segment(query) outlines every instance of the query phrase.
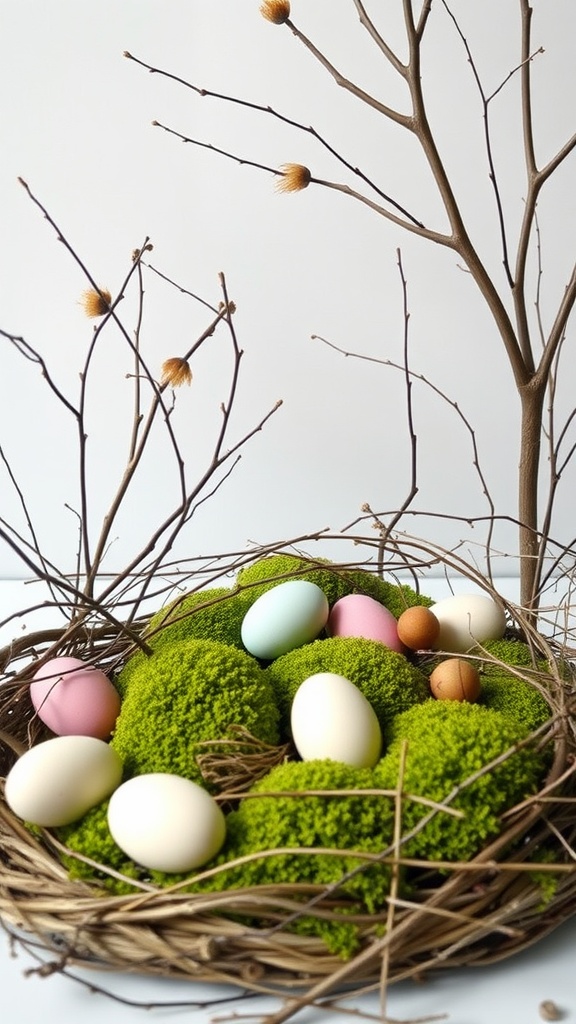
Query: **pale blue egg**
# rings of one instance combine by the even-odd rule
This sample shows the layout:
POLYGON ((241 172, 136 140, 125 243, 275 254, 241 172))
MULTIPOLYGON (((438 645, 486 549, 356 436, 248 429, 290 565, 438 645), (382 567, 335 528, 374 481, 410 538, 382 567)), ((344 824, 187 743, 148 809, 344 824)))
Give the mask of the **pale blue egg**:
POLYGON ((264 660, 272 660, 317 638, 327 622, 329 611, 328 601, 323 591, 314 583, 303 580, 289 580, 275 586, 261 595, 248 610, 242 622, 241 637, 246 650, 255 657, 264 660))

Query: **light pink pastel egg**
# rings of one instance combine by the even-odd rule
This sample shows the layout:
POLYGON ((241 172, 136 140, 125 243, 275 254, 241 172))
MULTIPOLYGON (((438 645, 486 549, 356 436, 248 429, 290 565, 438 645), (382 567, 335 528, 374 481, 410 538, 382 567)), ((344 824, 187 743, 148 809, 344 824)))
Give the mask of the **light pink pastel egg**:
POLYGON ((39 717, 56 735, 85 735, 105 740, 110 736, 120 709, 120 697, 112 683, 103 672, 77 658, 69 657, 59 657, 49 661, 39 669, 30 685, 30 694, 33 705, 39 717))
POLYGON ((399 653, 404 653, 405 648, 398 636, 397 621, 392 613, 384 606, 374 599, 366 595, 352 594, 341 598, 332 606, 327 625, 327 630, 330 636, 353 637, 361 637, 378 641, 399 653))

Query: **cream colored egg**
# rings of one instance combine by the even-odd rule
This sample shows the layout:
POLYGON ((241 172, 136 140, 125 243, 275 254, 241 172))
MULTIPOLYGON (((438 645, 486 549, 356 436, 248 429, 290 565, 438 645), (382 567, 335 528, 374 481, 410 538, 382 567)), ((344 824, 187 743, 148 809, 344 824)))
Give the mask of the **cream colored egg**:
POLYGON ((200 786, 188 779, 168 773, 150 773, 135 777, 122 784, 111 797, 108 808, 108 824, 112 837, 120 848, 133 860, 147 868, 170 873, 186 873, 203 865, 218 853, 225 839, 226 827, 224 814, 212 796, 200 786))
POLYGON ((487 595, 477 594, 462 594, 452 596, 435 603, 431 609, 440 624, 440 632, 434 645, 435 649, 456 653, 463 653, 469 650, 477 643, 483 644, 488 640, 500 639, 504 635, 506 624, 503 608, 487 595))
POLYGON ((378 762, 382 747, 382 736, 379 722, 371 705, 358 688, 344 676, 329 672, 323 672, 311 676, 302 682, 295 695, 291 710, 291 728, 293 741, 302 760, 329 759, 346 763, 358 767, 372 767, 378 762))
POLYGON ((69 824, 79 819, 91 808, 103 801, 121 783, 122 763, 117 753, 102 740, 89 736, 58 736, 38 744, 23 754, 9 771, 5 785, 5 796, 7 804, 16 815, 26 821, 39 826, 56 827, 69 824))

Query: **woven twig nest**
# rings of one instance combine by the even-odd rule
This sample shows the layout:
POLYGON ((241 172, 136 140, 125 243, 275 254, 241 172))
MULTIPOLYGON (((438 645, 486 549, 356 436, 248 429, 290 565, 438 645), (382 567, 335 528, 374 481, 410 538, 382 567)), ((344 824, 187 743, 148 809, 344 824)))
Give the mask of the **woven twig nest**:
MULTIPOLYGON (((539 670, 515 667, 512 673, 542 693, 550 709, 547 720, 496 759, 502 764, 522 750, 536 753, 544 766, 535 789, 499 813, 499 827, 466 861, 412 856, 402 810, 411 796, 405 789, 402 758, 395 789, 371 796, 392 810, 392 840, 379 851, 362 851, 342 869, 343 881, 365 870, 386 872, 388 896, 368 914, 343 884, 315 885, 290 878, 272 883, 215 889, 200 884, 214 871, 210 864, 192 876, 201 882, 191 889, 189 879, 159 886, 142 876, 120 892, 108 883, 118 877, 114 869, 76 853, 93 874, 92 880, 71 877, 70 852, 58 831, 26 827, 1 799, 0 806, 0 916, 10 930, 32 934, 60 965, 102 965, 117 970, 235 985, 254 992, 281 994, 287 1002, 273 1019, 282 1020, 301 1005, 342 990, 361 992, 386 982, 422 976, 436 968, 489 963, 511 956, 541 938, 569 917, 576 907, 576 806, 574 713, 576 688, 565 649, 540 637, 514 606, 507 606, 510 634, 527 641, 539 670), (356 947, 346 956, 329 948, 320 929, 297 927, 302 919, 353 927, 356 947)), ((28 691, 33 666, 48 656, 70 653, 102 668, 114 679, 136 649, 135 636, 145 634, 146 622, 132 625, 130 636, 111 622, 91 618, 78 625, 25 636, 0 653, 5 682, 0 691, 0 742, 3 777, 22 750, 51 736, 36 716, 28 691)), ((236 727, 220 740, 204 743, 197 762, 224 809, 237 808, 255 780, 294 755, 289 743, 276 748, 236 727)), ((447 785, 446 802, 429 801, 426 820, 446 820, 458 805, 458 794, 471 780, 462 778, 455 788, 447 785)), ((265 856, 313 857, 314 850, 268 851, 265 856)), ((474 654, 478 663, 492 664, 495 658, 481 651, 474 654)), ((414 655, 425 669, 431 655, 414 655)), ((479 766, 476 775, 479 779, 494 766, 479 766)))

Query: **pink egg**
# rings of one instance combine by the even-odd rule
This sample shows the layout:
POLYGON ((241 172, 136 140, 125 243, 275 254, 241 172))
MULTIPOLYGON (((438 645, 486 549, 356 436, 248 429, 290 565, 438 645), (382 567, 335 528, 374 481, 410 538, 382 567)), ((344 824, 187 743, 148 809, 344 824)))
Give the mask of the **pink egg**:
POLYGON ((405 648, 398 636, 397 621, 392 613, 384 606, 369 596, 357 594, 350 594, 339 599, 332 607, 327 624, 327 630, 330 636, 353 637, 361 637, 378 641, 399 653, 404 653, 405 648))
POLYGON ((30 694, 33 705, 40 719, 57 735, 85 735, 105 740, 110 736, 120 709, 120 697, 112 683, 103 672, 77 658, 69 657, 59 657, 49 661, 38 670, 30 685, 30 694))

